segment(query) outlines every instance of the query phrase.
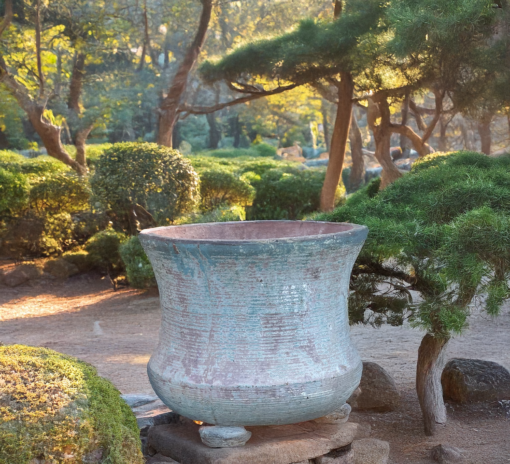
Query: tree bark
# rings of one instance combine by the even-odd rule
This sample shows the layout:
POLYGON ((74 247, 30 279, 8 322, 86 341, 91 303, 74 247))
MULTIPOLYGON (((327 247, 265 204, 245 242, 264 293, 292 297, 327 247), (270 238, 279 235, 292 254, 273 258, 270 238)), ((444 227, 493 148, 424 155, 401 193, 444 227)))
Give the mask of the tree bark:
POLYGON ((159 110, 159 130, 157 142, 161 145, 171 147, 173 128, 177 118, 179 105, 187 87, 188 77, 190 72, 197 60, 204 42, 211 18, 212 8, 212 0, 201 0, 203 6, 198 29, 194 40, 187 52, 174 78, 167 95, 164 99, 159 110))
POLYGON ((5 0, 4 5, 4 18, 1 24, 0 25, 0 37, 1 37, 4 31, 8 28, 12 21, 13 15, 13 0, 5 0))
POLYGON ((71 114, 69 119, 72 126, 73 136, 73 141, 77 151, 76 158, 76 162, 87 172, 86 153, 86 141, 93 128, 93 123, 83 127, 83 122, 80 118, 82 111, 80 101, 83 85, 83 80, 85 72, 85 64, 86 56, 83 52, 78 52, 75 57, 71 78, 68 102, 68 108, 71 114))
POLYGON ((338 102, 336 119, 332 136, 330 155, 325 179, 321 194, 321 211, 332 211, 335 206, 335 196, 341 177, 349 134, 351 123, 352 108, 353 104, 354 82, 351 73, 341 72, 341 80, 338 86, 338 102))
POLYGON ((352 119, 349 138, 350 138, 350 143, 352 162, 352 167, 349 179, 349 190, 352 192, 358 190, 361 186, 363 182, 365 174, 365 166, 362 149, 363 149, 362 136, 357 122, 356 111, 353 107, 352 114, 352 119))
POLYGON ((37 0, 36 6, 35 27, 36 56, 37 61, 37 65, 39 84, 39 91, 40 95, 44 95, 44 89, 45 83, 44 76, 42 68, 41 45, 41 9, 40 0, 37 0))
POLYGON ((330 152, 331 148, 331 141, 330 137, 328 111, 327 103, 325 99, 322 99, 321 110, 322 114, 323 126, 323 131, 324 135, 325 143, 328 153, 330 152))
POLYGON ((341 15, 343 10, 343 5, 342 0, 335 0, 334 7, 334 19, 338 19, 341 15))
MULTIPOLYGON (((402 116, 401 123, 404 127, 408 124, 409 114, 409 108, 410 96, 408 92, 402 104, 401 115, 402 116)), ((404 134, 400 134, 400 146, 403 154, 408 148, 408 139, 404 134)))
POLYGON ((446 118, 442 117, 440 123, 440 128, 439 147, 439 151, 442 152, 447 152, 448 150, 447 134, 448 122, 444 119, 446 118))
POLYGON ((380 189, 382 190, 392 183, 399 179, 402 175, 394 163, 391 157, 391 137, 392 133, 391 126, 391 117, 389 105, 386 97, 384 96, 376 103, 371 99, 368 100, 368 109, 367 118, 369 126, 373 133, 376 147, 375 152, 375 157, 379 162, 383 170, 381 178, 381 184, 380 189), (376 125, 376 121, 379 116, 381 120, 380 124, 376 125))
POLYGON ((208 149, 217 149, 221 138, 221 133, 219 129, 218 130, 218 125, 214 113, 210 113, 206 115, 209 126, 209 144, 208 149))
POLYGON ((435 337, 430 334, 426 334, 421 343, 418 354, 417 370, 416 375, 416 388, 423 416, 425 433, 428 436, 433 436, 437 429, 437 427, 446 423, 447 417, 446 410, 443 398, 443 392, 441 382, 441 376, 444 365, 444 349, 449 339, 435 337))
POLYGON ((478 131, 480 136, 481 142, 481 152, 487 155, 491 154, 492 139, 491 130, 491 125, 493 117, 493 113, 488 113, 483 116, 479 122, 478 127, 478 131))
POLYGON ((233 147, 235 148, 239 148, 241 139, 241 128, 240 126, 239 115, 236 115, 232 120, 232 124, 233 136, 234 140, 233 141, 233 147))

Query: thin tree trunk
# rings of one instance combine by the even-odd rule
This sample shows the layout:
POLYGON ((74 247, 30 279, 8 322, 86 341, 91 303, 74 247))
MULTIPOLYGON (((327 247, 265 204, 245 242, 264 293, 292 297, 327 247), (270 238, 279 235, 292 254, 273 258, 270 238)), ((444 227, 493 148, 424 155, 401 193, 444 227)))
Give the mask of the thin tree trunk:
POLYGON ((328 166, 324 183, 321 194, 321 211, 332 211, 335 206, 335 196, 341 177, 349 134, 351 122, 352 106, 352 102, 354 90, 354 82, 351 74, 343 72, 341 75, 341 80, 338 87, 338 103, 336 119, 333 132, 328 166))
POLYGON ((331 148, 331 141, 329 127, 328 108, 327 103, 325 99, 322 99, 321 109, 323 122, 323 131, 324 135, 325 143, 328 153, 330 152, 331 148))
POLYGON ((444 365, 444 349, 447 344, 448 340, 444 338, 440 338, 427 334, 422 340, 419 350, 418 355, 416 378, 416 387, 424 421, 425 434, 428 436, 433 436, 437 429, 437 427, 446 423, 447 417, 446 410, 443 398, 443 392, 441 382, 441 376, 444 365))
POLYGON ((86 128, 76 131, 74 143, 76 148, 76 162, 80 164, 81 166, 85 168, 87 167, 86 156, 86 142, 89 135, 93 128, 92 125, 86 128))
POLYGON ((376 147, 375 152, 375 156, 382 168, 381 183, 380 189, 382 190, 400 178, 402 174, 395 165, 391 156, 391 118, 389 105, 385 95, 377 104, 370 99, 368 102, 368 113, 367 117, 369 126, 373 133, 376 147), (374 124, 379 116, 381 120, 379 125, 374 124))
POLYGON ((194 40, 187 52, 184 59, 179 68, 170 87, 168 94, 164 99, 159 110, 159 130, 157 142, 161 145, 172 147, 172 142, 173 127, 177 119, 179 106, 187 87, 188 77, 190 72, 197 60, 204 42, 211 18, 212 8, 212 0, 201 0, 203 5, 198 29, 194 40))
POLYGON ((8 28, 12 21, 13 15, 13 0, 5 0, 4 5, 4 18, 3 20, 0 24, 0 37, 1 37, 4 31, 8 28))
POLYGON ((343 5, 342 0, 335 0, 334 5, 334 18, 336 19, 340 17, 342 13, 343 9, 343 5))
MULTIPOLYGON (((410 96, 408 92, 402 104, 401 115, 402 116, 402 120, 401 124, 404 126, 408 124, 409 114, 409 108, 410 96)), ((407 138, 404 134, 400 134, 400 145, 402 152, 402 153, 406 153, 406 151, 408 148, 408 142, 409 142, 407 138)))
POLYGON ((209 149, 217 149, 221 138, 221 133, 218 126, 214 113, 210 113, 206 115, 209 126, 209 149))
POLYGON ((447 131, 448 125, 444 117, 442 117, 440 123, 440 128, 439 147, 439 151, 442 152, 447 152, 448 150, 447 135, 447 131))
POLYGON ((352 192, 358 190, 362 185, 365 175, 365 166, 362 149, 363 151, 362 136, 357 122, 356 109, 353 107, 352 114, 352 119, 349 138, 350 138, 350 143, 352 162, 352 167, 349 179, 349 190, 352 192))
POLYGON ((240 144, 241 136, 241 130, 240 126, 239 115, 236 115, 233 119, 233 130, 234 134, 233 147, 235 148, 239 148, 240 144))
POLYGON ((459 127, 461 131, 464 142, 464 148, 467 150, 471 151, 474 149, 472 141, 471 132, 468 128, 465 119, 461 116, 459 119, 459 127))
POLYGON ((93 124, 83 127, 83 122, 80 118, 82 111, 80 101, 83 85, 83 80, 85 72, 85 64, 86 56, 83 52, 76 53, 71 77, 68 101, 68 107, 71 113, 69 120, 72 125, 73 135, 73 141, 77 151, 76 157, 76 161, 86 172, 87 168, 86 157, 86 141, 93 128, 93 124))
POLYGON ((44 89, 45 83, 44 76, 42 68, 41 45, 41 9, 40 0, 37 0, 36 6, 35 29, 36 53, 39 84, 39 94, 44 96, 44 89))
POLYGON ((487 155, 491 154, 492 137, 491 132, 491 126, 493 115, 488 113, 483 116, 478 125, 478 131, 480 136, 481 142, 481 152, 487 155))

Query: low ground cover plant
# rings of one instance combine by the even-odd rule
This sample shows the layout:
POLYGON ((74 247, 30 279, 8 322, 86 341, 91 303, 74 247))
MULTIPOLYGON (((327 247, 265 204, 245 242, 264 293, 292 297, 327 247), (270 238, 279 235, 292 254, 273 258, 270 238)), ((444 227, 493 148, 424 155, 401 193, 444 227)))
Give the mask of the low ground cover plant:
POLYGON ((98 375, 94 367, 76 359, 45 348, 37 348, 18 345, 0 346, 0 400, 1 404, 0 425, 0 464, 27 464, 37 462, 68 462, 72 464, 86 462, 107 462, 113 464, 142 464, 144 460, 141 453, 138 427, 134 415, 113 384, 98 375))

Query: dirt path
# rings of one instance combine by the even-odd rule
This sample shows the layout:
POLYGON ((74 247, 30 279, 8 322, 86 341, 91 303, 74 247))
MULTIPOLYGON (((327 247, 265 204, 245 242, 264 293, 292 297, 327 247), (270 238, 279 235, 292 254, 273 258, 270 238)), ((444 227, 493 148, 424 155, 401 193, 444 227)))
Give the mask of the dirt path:
MULTIPOLYGON (((144 292, 128 289, 113 292, 109 283, 95 274, 70 278, 64 283, 48 282, 14 288, 0 287, 0 342, 6 344, 19 343, 50 348, 78 357, 96 366, 100 374, 109 379, 124 393, 152 393, 146 374, 146 364, 157 342, 160 317, 158 294, 154 291, 144 292)), ((464 449, 468 458, 465 462, 473 464, 510 464, 510 417, 499 403, 481 409, 449 408, 449 421, 447 427, 431 440, 423 436, 419 406, 414 389, 414 372, 418 348, 422 335, 419 331, 404 327, 396 328, 386 326, 380 329, 357 327, 352 328, 352 337, 363 358, 380 364, 393 375, 402 393, 403 405, 397 412, 383 414, 362 413, 352 414, 355 420, 372 425, 372 436, 389 441, 392 448, 392 459, 395 464, 416 463, 430 463, 426 456, 430 448, 439 443, 446 443, 464 449)), ((494 320, 479 314, 471 315, 469 331, 462 337, 454 339, 448 347, 448 357, 470 357, 495 361, 510 369, 510 308, 506 307, 500 318, 494 320)))

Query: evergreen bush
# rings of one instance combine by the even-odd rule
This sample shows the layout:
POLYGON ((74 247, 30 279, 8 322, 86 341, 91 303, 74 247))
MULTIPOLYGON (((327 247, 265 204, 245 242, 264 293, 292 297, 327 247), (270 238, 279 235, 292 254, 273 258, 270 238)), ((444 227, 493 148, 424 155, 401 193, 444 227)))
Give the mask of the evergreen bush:
POLYGON ((199 202, 199 179, 190 162, 174 150, 149 143, 119 143, 106 150, 98 159, 94 174, 91 179, 91 185, 94 195, 103 206, 114 214, 120 227, 133 233, 132 223, 134 208, 138 205, 150 213, 158 224, 170 223, 179 216, 193 210, 199 202))
POLYGON ((227 170, 220 169, 208 170, 201 173, 200 180, 201 210, 210 211, 222 205, 234 205, 247 206, 251 204, 255 195, 255 189, 245 180, 236 176, 227 170))
POLYGON ((120 255, 125 267, 128 280, 132 287, 141 289, 156 286, 155 276, 150 262, 144 251, 139 239, 136 235, 121 244, 120 249, 120 255))
POLYGON ((28 204, 29 190, 29 185, 26 176, 18 172, 11 172, 4 169, 0 168, 0 218, 7 216, 13 216, 21 210, 28 204))
MULTIPOLYGON (((252 207, 249 212, 249 218, 255 220, 292 220, 301 219, 307 215, 318 210, 320 206, 320 197, 326 171, 314 169, 301 170, 296 168, 288 168, 286 169, 271 169, 260 177, 260 181, 252 176, 252 181, 256 181, 256 196, 252 207)), ((344 200, 345 188, 340 184, 336 194, 337 205, 344 200)))
POLYGON ((97 268, 109 273, 118 272, 123 269, 123 263, 120 254, 120 246, 126 239, 125 235, 112 229, 107 229, 96 234, 88 240, 85 246, 85 251, 88 252, 90 262, 97 268))

